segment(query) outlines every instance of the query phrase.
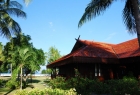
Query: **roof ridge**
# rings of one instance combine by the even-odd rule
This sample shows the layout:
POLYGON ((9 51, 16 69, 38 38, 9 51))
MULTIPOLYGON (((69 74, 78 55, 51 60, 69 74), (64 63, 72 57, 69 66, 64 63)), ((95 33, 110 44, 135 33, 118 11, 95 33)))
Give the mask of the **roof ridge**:
POLYGON ((137 40, 137 38, 135 38, 133 39, 127 40, 120 43, 116 44, 117 45, 130 42, 134 40, 137 40))
POLYGON ((78 52, 74 53, 73 57, 74 56, 82 50, 88 46, 86 45, 87 46, 83 46, 77 50, 76 51, 78 52))
POLYGON ((102 44, 110 46, 118 45, 116 44, 109 43, 105 42, 102 42, 90 40, 80 40, 80 42, 85 43, 83 44, 90 45, 91 44, 92 46, 92 43, 98 44, 102 44))

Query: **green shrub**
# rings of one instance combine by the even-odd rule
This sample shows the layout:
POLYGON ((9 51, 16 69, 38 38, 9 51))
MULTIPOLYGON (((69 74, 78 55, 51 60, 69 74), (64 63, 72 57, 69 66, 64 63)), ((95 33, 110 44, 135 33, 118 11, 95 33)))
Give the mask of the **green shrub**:
POLYGON ((75 88, 75 89, 78 94, 87 95, 90 93, 91 93, 92 80, 91 80, 87 78, 83 78, 81 77, 79 72, 76 70, 75 69, 76 76, 73 78, 67 80, 63 77, 57 77, 51 80, 49 80, 51 81, 47 84, 54 89, 59 88, 60 89, 67 90, 71 88, 75 88))
POLYGON ((44 82, 48 84, 51 80, 52 79, 46 79, 42 82, 44 82))
POLYGON ((75 88, 76 92, 81 95, 88 95, 94 90, 92 88, 93 84, 93 80, 87 78, 83 78, 80 74, 76 68, 75 70, 75 77, 72 78, 67 80, 67 82, 68 86, 66 87, 71 88, 75 88))
POLYGON ((68 85, 65 79, 66 78, 61 77, 57 77, 49 81, 48 85, 54 89, 55 88, 63 89, 64 90, 68 89, 70 88, 66 85, 68 85))
POLYGON ((87 78, 77 77, 75 77, 70 79, 66 82, 69 84, 69 88, 75 88, 75 89, 78 94, 85 95, 89 95, 90 94, 92 89, 90 88, 92 88, 92 84, 93 84, 92 80, 91 80, 87 78))
POLYGON ((115 80, 110 80, 108 81, 109 89, 111 95, 125 95, 125 93, 133 95, 140 95, 139 87, 138 84, 138 80, 137 82, 136 78, 132 77, 134 78, 130 77, 132 78, 128 77, 124 77, 123 79, 115 80))
POLYGON ((18 82, 11 80, 10 80, 6 83, 6 87, 10 88, 11 89, 15 89, 19 88, 19 86, 18 82))
POLYGON ((0 79, 0 87, 4 87, 5 86, 7 81, 2 79, 0 79))
POLYGON ((95 93, 98 94, 108 94, 109 92, 109 86, 106 82, 102 82, 97 79, 93 79, 95 80, 92 80, 92 84, 91 89, 90 91, 95 93))
POLYGON ((60 89, 67 90, 65 89, 75 88, 76 93, 80 94, 81 95, 89 95, 94 92, 96 94, 103 94, 120 95, 125 95, 127 92, 127 94, 136 95, 140 95, 140 90, 139 86, 140 82, 138 82, 138 80, 132 76, 131 77, 129 76, 130 77, 125 77, 122 79, 111 80, 107 80, 103 82, 102 82, 97 79, 93 79, 83 78, 80 74, 76 68, 75 71, 75 77, 71 78, 72 79, 65 80, 65 78, 61 77, 56 77, 56 79, 50 80, 49 85, 50 86, 54 89, 58 88, 60 89))

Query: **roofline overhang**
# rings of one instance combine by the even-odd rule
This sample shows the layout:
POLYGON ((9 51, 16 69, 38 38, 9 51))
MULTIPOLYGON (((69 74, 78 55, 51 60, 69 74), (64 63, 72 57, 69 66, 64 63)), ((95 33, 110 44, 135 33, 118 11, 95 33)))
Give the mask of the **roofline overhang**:
POLYGON ((75 63, 80 64, 84 63, 88 64, 89 63, 94 63, 92 64, 96 63, 109 64, 119 64, 119 59, 117 58, 101 58, 97 57, 99 58, 90 57, 86 57, 72 56, 74 57, 70 57, 64 60, 59 61, 51 64, 51 63, 46 66, 48 68, 52 68, 57 67, 68 64, 75 63))

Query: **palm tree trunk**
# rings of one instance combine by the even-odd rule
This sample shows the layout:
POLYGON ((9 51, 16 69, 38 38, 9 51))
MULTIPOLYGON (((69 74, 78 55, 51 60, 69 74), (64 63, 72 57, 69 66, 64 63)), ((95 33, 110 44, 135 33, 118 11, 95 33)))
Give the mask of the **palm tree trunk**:
POLYGON ((21 67, 21 78, 20 76, 21 80, 21 85, 20 89, 22 90, 22 65, 21 67))
POLYGON ((140 48, 140 20, 139 9, 138 0, 131 0, 131 3, 133 7, 134 15, 136 26, 137 35, 138 39, 139 46, 140 48))
POLYGON ((11 79, 12 77, 12 63, 11 65, 11 79))

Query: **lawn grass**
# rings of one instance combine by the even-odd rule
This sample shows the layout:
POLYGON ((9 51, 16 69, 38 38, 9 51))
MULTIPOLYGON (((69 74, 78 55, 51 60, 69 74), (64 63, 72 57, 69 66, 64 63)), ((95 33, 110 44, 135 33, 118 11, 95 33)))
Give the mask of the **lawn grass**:
POLYGON ((0 95, 3 95, 11 91, 9 88, 0 88, 0 95))
MULTIPOLYGON (((28 86, 24 89, 30 90, 34 87, 35 88, 41 89, 45 89, 46 87, 45 83, 44 82, 45 78, 46 79, 45 75, 44 77, 40 76, 41 77, 36 77, 32 78, 32 83, 30 83, 30 78, 29 81, 28 86)), ((14 95, 14 93, 18 90, 20 89, 12 90, 11 90, 7 88, 0 88, 0 95, 14 95)), ((1 79, 9 79, 9 77, 6 77, 2 78, 1 76, 1 79)))

